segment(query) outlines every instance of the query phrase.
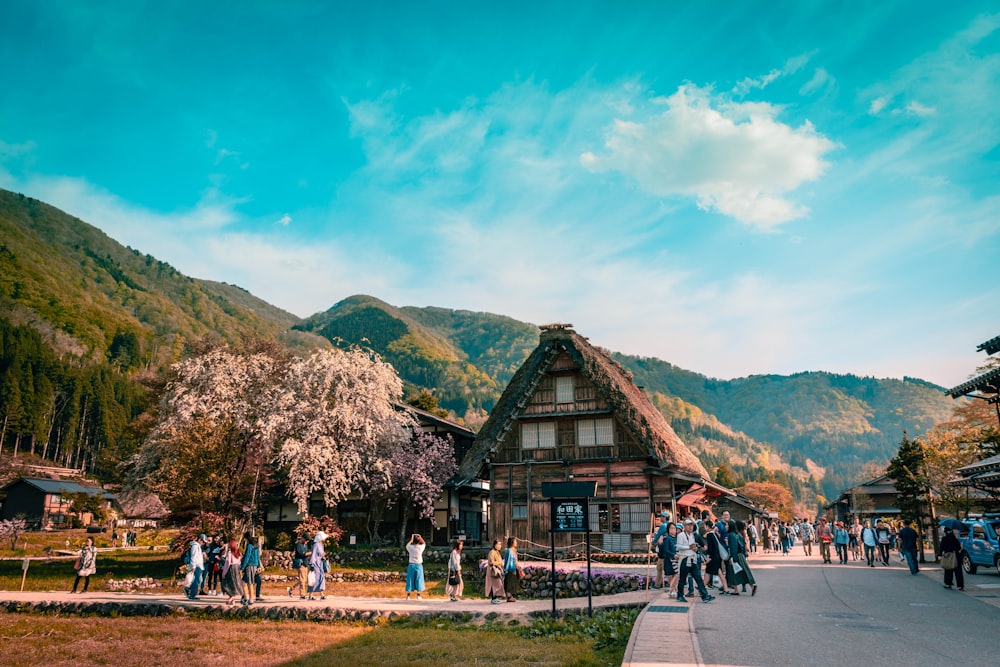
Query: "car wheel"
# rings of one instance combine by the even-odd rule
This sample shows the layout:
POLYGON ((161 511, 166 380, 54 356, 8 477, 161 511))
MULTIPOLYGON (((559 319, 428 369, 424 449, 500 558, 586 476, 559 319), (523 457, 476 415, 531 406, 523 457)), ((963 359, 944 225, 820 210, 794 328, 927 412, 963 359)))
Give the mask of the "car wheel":
POLYGON ((994 564, 994 569, 998 572, 996 573, 1000 574, 1000 557, 996 557, 994 564))
POLYGON ((970 557, 967 552, 963 557, 963 566, 966 573, 971 574, 976 574, 977 566, 972 562, 970 557))

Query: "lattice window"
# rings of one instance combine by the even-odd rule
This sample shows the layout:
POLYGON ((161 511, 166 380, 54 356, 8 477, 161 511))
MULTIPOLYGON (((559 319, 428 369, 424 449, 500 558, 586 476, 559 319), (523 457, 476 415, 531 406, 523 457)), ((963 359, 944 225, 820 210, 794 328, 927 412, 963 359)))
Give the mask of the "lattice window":
POLYGON ((577 421, 578 440, 577 441, 579 446, 609 446, 614 444, 614 436, 613 421, 610 417, 601 419, 583 419, 577 421))
POLYGON ((521 423, 521 443, 523 449, 531 449, 554 448, 556 445, 556 433, 555 422, 531 422, 531 423, 521 423))

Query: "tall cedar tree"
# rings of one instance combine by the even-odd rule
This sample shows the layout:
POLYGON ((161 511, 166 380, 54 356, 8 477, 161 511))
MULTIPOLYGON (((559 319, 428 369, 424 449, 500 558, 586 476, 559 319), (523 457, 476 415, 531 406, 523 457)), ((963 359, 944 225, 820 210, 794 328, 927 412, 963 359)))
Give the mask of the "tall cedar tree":
POLYGON ((910 440, 905 430, 898 452, 890 461, 887 470, 888 477, 893 480, 897 493, 895 502, 904 518, 915 519, 922 525, 924 503, 927 499, 928 485, 925 469, 925 461, 926 457, 922 443, 916 439, 910 440))

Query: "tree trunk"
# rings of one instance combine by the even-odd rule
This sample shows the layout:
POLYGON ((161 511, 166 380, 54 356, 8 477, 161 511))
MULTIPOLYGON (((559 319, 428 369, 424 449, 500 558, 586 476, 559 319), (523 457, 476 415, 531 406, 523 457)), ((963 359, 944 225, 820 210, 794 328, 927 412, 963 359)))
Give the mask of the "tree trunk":
POLYGON ((410 506, 410 502, 408 498, 402 501, 400 505, 400 515, 399 538, 399 545, 401 546, 405 545, 408 541, 406 538, 407 530, 407 518, 410 506))
POLYGON ((6 415, 4 417, 2 428, 0 428, 0 454, 2 454, 2 449, 5 439, 6 430, 9 417, 10 416, 6 415))

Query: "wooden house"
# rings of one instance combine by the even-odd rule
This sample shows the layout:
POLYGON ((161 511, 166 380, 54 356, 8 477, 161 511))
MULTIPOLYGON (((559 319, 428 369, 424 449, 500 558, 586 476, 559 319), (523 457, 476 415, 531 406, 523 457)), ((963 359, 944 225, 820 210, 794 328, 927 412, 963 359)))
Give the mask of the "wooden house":
MULTIPOLYGON (((646 535, 650 529, 652 514, 668 508, 677 516, 677 500, 696 487, 700 496, 725 494, 729 491, 712 483, 702 463, 684 444, 623 367, 567 325, 542 326, 540 342, 509 383, 459 468, 459 478, 489 480, 490 496, 489 535, 499 537, 514 535, 525 545, 550 545, 550 503, 541 494, 543 482, 597 482, 597 496, 589 502, 589 520, 594 545, 609 551, 646 550, 646 535)), ((580 543, 585 536, 581 533, 556 533, 557 547, 580 543)))
MULTIPOLYGON (((0 512, 0 519, 25 518, 31 526, 44 530, 70 527, 73 513, 68 495, 82 493, 91 496, 99 496, 106 509, 113 511, 117 502, 116 496, 100 487, 83 485, 75 481, 41 478, 23 477, 5 486, 1 491, 4 495, 3 506, 0 512)), ((89 524, 92 518, 88 512, 78 518, 85 524, 89 524)))
POLYGON ((899 518, 901 512, 895 503, 897 493, 893 480, 885 475, 883 475, 843 491, 837 499, 824 508, 832 512, 832 520, 850 521, 857 517, 861 520, 879 518, 895 520, 899 518))

